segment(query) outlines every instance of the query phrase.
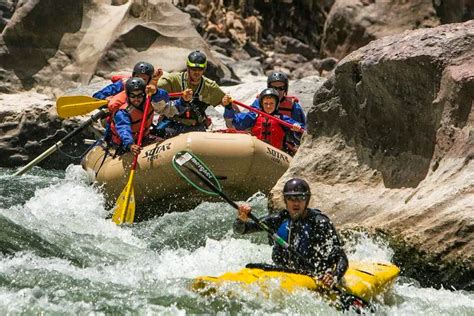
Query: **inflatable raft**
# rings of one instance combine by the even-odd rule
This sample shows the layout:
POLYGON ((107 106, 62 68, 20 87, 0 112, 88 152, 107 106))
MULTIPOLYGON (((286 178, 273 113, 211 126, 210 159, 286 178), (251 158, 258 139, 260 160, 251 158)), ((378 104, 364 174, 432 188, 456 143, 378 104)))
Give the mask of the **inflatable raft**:
MULTIPOLYGON (((291 160, 291 156, 250 135, 241 133, 191 132, 174 137, 158 143, 145 146, 139 156, 137 169, 134 181, 135 199, 138 206, 152 208, 152 215, 158 215, 160 208, 162 213, 172 210, 186 210, 197 205, 203 201, 219 201, 219 197, 212 197, 195 189, 180 177, 172 166, 172 159, 175 153, 184 150, 190 151, 200 158, 214 173, 225 191, 232 192, 232 198, 236 200, 243 200, 258 192, 268 193, 287 169, 291 160)), ((113 149, 108 151, 103 145, 98 145, 89 151, 82 161, 83 168, 88 171, 93 181, 103 186, 108 202, 114 203, 127 182, 133 157, 130 153, 115 157, 113 149)))
MULTIPOLYGON (((216 293, 220 287, 231 282, 236 282, 241 289, 252 286, 257 285, 264 293, 268 293, 270 286, 275 284, 276 279, 280 287, 285 291, 292 292, 298 289, 306 289, 319 292, 328 291, 321 283, 309 276, 285 271, 275 271, 275 267, 267 264, 250 264, 245 268, 237 272, 228 272, 216 277, 208 276, 197 277, 192 284, 192 289, 197 292, 204 294, 216 293)), ((347 296, 354 296, 366 302, 370 302, 373 298, 391 287, 398 276, 400 271, 398 267, 389 263, 367 262, 349 261, 349 267, 341 281, 340 292, 347 296)), ((333 294, 332 299, 337 299, 337 294, 333 294)))

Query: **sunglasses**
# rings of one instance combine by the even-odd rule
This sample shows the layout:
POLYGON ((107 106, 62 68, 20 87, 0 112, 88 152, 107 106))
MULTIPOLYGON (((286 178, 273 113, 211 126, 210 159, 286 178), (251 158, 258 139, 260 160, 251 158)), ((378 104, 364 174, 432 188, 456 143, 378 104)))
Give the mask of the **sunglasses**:
POLYGON ((306 201, 307 197, 304 195, 289 195, 284 197, 286 198, 284 199, 291 201, 306 201))
POLYGON ((135 94, 131 93, 127 96, 129 96, 129 98, 143 98, 145 95, 145 93, 135 94))
POLYGON ((286 90, 286 86, 276 87, 272 86, 269 88, 272 88, 278 91, 285 91, 286 90))

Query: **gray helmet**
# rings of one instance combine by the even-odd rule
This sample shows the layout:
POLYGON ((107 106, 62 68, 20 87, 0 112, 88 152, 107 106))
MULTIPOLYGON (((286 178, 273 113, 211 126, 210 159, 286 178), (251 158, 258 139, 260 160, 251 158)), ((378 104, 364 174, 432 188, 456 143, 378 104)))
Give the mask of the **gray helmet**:
POLYGON ((150 63, 141 61, 135 64, 132 74, 132 77, 135 77, 139 75, 140 74, 144 74, 148 75, 150 80, 154 73, 154 67, 150 63))
POLYGON ((139 90, 145 92, 146 84, 144 80, 142 78, 138 77, 132 77, 127 80, 125 86, 127 97, 132 91, 139 90))
POLYGON ((272 97, 276 100, 276 104, 275 111, 272 113, 271 114, 275 113, 278 109, 279 103, 280 101, 278 92, 275 89, 271 88, 265 88, 259 95, 259 101, 260 105, 262 108, 263 110, 263 104, 262 102, 264 97, 268 97, 268 96, 272 97))
POLYGON ((298 178, 294 178, 289 180, 285 183, 283 190, 283 194, 285 199, 290 196, 301 196, 305 197, 307 202, 308 202, 311 196, 311 193, 310 188, 308 184, 305 180, 298 178))
POLYGON ((267 81, 267 87, 271 87, 271 83, 276 82, 283 82, 285 85, 285 90, 287 93, 289 82, 288 77, 285 73, 278 71, 274 72, 273 72, 268 76, 267 81))

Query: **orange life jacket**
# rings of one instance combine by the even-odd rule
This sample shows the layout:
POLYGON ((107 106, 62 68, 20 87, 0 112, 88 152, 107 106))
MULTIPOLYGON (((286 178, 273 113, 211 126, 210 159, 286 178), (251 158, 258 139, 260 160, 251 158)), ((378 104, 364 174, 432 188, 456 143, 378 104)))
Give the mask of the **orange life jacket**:
POLYGON ((117 94, 111 97, 107 105, 109 112, 113 118, 114 113, 117 111, 125 104, 127 103, 127 97, 125 89, 117 94))
MULTIPOLYGON (((139 131, 140 133, 140 127, 143 115, 143 111, 138 109, 135 107, 126 103, 119 108, 119 110, 126 110, 130 116, 131 120, 131 127, 134 141, 137 142, 139 131)), ((149 112, 146 116, 146 120, 144 128, 144 132, 143 137, 148 136, 150 128, 152 124, 154 111, 153 107, 149 107, 149 112)), ((115 126, 115 122, 112 118, 111 124, 112 142, 118 145, 122 142, 115 126)))
POLYGON ((279 149, 283 149, 283 144, 285 136, 285 131, 279 123, 269 118, 259 115, 257 118, 255 123, 251 130, 252 135, 265 142, 279 149))

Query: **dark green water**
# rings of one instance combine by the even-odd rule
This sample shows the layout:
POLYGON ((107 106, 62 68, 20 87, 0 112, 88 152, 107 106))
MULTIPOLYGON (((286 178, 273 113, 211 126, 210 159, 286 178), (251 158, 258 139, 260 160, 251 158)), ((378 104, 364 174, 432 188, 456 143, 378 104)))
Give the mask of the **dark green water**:
MULTIPOLYGON (((118 227, 110 221, 100 189, 89 186, 80 167, 72 166, 65 172, 54 172, 35 169, 29 174, 13 179, 11 169, 0 169, 0 314, 54 315, 75 314, 166 314, 171 315, 180 314, 225 313, 333 315, 338 312, 308 290, 288 294, 276 289, 266 298, 258 290, 238 291, 239 295, 232 297, 219 296, 205 297, 190 291, 192 278, 202 275, 217 275, 226 271, 237 270, 249 262, 270 262, 271 249, 264 233, 245 237, 234 235, 231 228, 235 213, 226 203, 203 203, 196 208, 187 212, 167 214, 159 218, 125 227, 118 227)), ((415 280, 401 276, 392 290, 375 303, 378 315, 474 315, 474 293, 420 287, 415 280)), ((374 240, 355 232, 353 240, 346 243, 347 251, 351 259, 390 261, 393 251, 382 241, 374 240)), ((249 201, 262 216, 265 212, 266 199, 257 195, 249 201)))

